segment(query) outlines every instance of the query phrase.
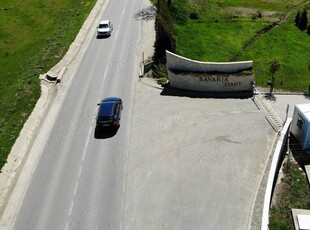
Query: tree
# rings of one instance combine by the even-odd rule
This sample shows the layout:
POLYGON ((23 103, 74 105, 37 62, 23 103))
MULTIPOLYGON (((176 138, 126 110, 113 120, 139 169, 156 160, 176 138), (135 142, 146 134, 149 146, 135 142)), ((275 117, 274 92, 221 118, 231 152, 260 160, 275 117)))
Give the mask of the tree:
POLYGON ((280 68, 280 63, 277 61, 273 61, 271 62, 270 63, 270 70, 272 74, 272 79, 270 85, 270 94, 272 94, 274 88, 275 82, 275 77, 274 77, 276 70, 277 72, 280 68))
POLYGON ((167 0, 167 3, 170 10, 171 6, 172 0, 167 0))
POLYGON ((310 35, 310 25, 308 25, 307 30, 307 34, 310 35))
POLYGON ((308 20, 307 17, 307 11, 305 8, 301 14, 299 21, 298 28, 299 26, 299 29, 303 31, 307 29, 308 20))
MULTIPOLYGON (((310 85, 309 83, 308 89, 308 93, 310 96, 310 85)), ((310 70, 310 62, 309 60, 308 67, 309 72, 310 70)), ((310 26, 310 24, 308 27, 308 31, 310 26)))
POLYGON ((175 52, 176 48, 176 42, 174 29, 171 15, 169 10, 168 5, 166 0, 158 0, 157 11, 158 9, 158 11, 155 22, 155 28, 156 34, 155 45, 154 60, 155 64, 164 63, 166 60, 165 51, 167 50, 173 52, 175 52))

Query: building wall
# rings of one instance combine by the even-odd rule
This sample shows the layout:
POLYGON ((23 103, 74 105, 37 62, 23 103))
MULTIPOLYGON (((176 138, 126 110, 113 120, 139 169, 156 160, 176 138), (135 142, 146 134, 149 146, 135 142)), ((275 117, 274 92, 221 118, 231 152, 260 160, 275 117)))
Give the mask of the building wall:
MULTIPOLYGON (((301 145, 303 149, 305 149, 310 148, 310 123, 306 117, 303 110, 299 109, 298 105, 295 105, 294 112, 292 120, 291 132, 297 140, 301 145)), ((310 103, 309 106, 310 108, 310 103)))
POLYGON ((254 75, 250 71, 246 73, 241 72, 252 69, 253 63, 252 61, 238 62, 201 62, 192 60, 179 56, 168 51, 166 51, 167 65, 169 82, 172 87, 181 89, 197 91, 218 92, 252 91, 253 87, 254 75))

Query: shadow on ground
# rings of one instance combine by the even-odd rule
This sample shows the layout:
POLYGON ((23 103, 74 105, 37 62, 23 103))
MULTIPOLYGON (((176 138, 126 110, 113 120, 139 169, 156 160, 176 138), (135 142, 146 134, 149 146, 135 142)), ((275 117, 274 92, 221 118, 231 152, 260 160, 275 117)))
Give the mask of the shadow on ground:
POLYGON ((309 100, 310 100, 310 94, 305 94, 304 97, 309 100))
MULTIPOLYGON (((276 102, 277 100, 277 96, 274 94, 270 94, 268 93, 264 95, 264 98, 269 101, 272 102, 276 102)), ((306 98, 304 99, 310 100, 310 94, 300 94, 302 95, 306 98)), ((295 95, 293 92, 292 95, 295 95)), ((288 95, 290 95, 289 93, 288 95)))
POLYGON ((108 39, 108 38, 112 36, 110 35, 99 35, 101 36, 97 35, 96 38, 99 39, 108 39))
POLYGON ((265 97, 264 98, 269 101, 274 102, 278 101, 277 100, 277 97, 273 94, 267 94, 263 96, 265 97))
POLYGON ((118 130, 119 129, 105 129, 95 128, 94 137, 96 139, 106 139, 111 138, 116 135, 116 134, 118 130))
POLYGON ((293 135, 290 135, 290 144, 289 142, 290 149, 292 153, 292 155, 296 161, 300 166, 304 171, 305 169, 305 165, 310 165, 310 154, 309 150, 303 150, 301 145, 298 142, 293 135))
POLYGON ((135 15, 135 19, 138 20, 154 20, 156 17, 157 12, 156 7, 152 6, 145 8, 141 10, 135 15))
POLYGON ((161 93, 162 96, 176 96, 181 97, 200 98, 225 98, 230 99, 228 98, 243 99, 247 99, 253 97, 253 93, 252 91, 232 92, 210 92, 194 91, 184 90, 173 88, 168 84, 166 85, 165 85, 161 93))

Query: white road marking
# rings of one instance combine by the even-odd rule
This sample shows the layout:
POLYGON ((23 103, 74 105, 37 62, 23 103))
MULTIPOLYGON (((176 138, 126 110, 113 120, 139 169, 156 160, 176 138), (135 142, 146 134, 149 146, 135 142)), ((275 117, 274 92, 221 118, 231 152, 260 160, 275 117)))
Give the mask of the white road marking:
POLYGON ((86 152, 89 142, 91 133, 92 131, 92 127, 90 127, 89 130, 87 138, 83 152, 82 161, 83 162, 85 160, 86 152))
POLYGON ((78 179, 80 177, 82 172, 83 166, 82 164, 80 167, 80 169, 78 175, 78 179))
MULTIPOLYGON (((71 203, 70 209, 69 212, 69 216, 71 216, 73 209, 74 203, 74 199, 71 203)), ((77 185, 78 185, 78 184, 77 183, 77 185)), ((68 223, 69 223, 69 222, 68 221, 68 223)))
MULTIPOLYGON (((108 71, 110 63, 109 61, 109 63, 106 68, 102 82, 100 88, 100 95, 102 95, 104 86, 104 84, 108 71)), ((116 32, 114 41, 113 42, 112 49, 109 56, 108 60, 110 61, 111 60, 112 54, 114 54, 113 50, 114 50, 117 38, 118 36, 119 30, 119 28, 116 32)), ((121 19, 120 21, 122 22, 125 11, 125 7, 122 12, 121 19)))
POLYGON ((79 173, 77 179, 78 177, 73 194, 73 199, 71 203, 71 205, 69 211, 68 220, 66 224, 66 228, 64 229, 68 230, 69 228, 69 219, 72 214, 73 209, 77 192, 78 190, 79 183, 79 179, 81 175, 83 168, 83 163, 85 159, 88 145, 89 145, 90 137, 92 131, 92 127, 90 127, 89 130, 85 144, 83 151, 79 173))
POLYGON ((221 116, 225 115, 225 113, 221 112, 215 112, 210 114, 214 115, 221 116))

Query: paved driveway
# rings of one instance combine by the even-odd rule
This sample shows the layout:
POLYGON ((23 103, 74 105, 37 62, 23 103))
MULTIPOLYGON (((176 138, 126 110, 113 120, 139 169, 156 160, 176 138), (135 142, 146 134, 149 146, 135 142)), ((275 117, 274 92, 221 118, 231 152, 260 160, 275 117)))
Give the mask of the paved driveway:
POLYGON ((301 104, 310 103, 310 95, 293 95, 295 94, 287 95, 281 95, 275 94, 273 100, 267 100, 268 102, 281 119, 283 122, 284 120, 285 122, 287 105, 289 105, 288 117, 290 117, 292 118, 294 110, 294 105, 297 104, 301 104))
POLYGON ((161 90, 150 85, 155 85, 152 80, 144 78, 137 86, 135 100, 132 138, 128 147, 117 155, 110 164, 117 172, 117 167, 128 162, 128 172, 125 208, 125 229, 247 229, 251 226, 251 215, 257 192, 275 137, 275 133, 266 120, 263 113, 259 111, 251 99, 207 99, 171 96, 160 96, 161 90))

